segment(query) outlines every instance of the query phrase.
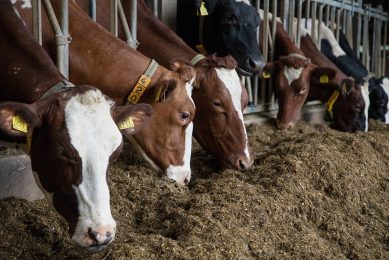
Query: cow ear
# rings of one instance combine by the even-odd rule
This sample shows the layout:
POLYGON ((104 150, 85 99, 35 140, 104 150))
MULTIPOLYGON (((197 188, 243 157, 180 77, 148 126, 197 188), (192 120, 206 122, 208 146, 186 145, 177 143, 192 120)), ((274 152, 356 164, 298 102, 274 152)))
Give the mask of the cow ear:
POLYGON ((114 120, 122 134, 126 136, 128 135, 132 135, 139 131, 148 121, 153 114, 153 110, 151 105, 141 103, 141 104, 121 106, 118 106, 114 108, 113 116, 114 120))
POLYGON ((350 79, 344 79, 341 83, 340 93, 345 97, 349 95, 350 94, 352 89, 354 85, 354 81, 350 79))
POLYGON ((218 0, 195 0, 195 5, 196 13, 200 14, 202 10, 199 9, 204 8, 205 8, 208 15, 211 15, 214 11, 217 4, 218 0), (203 4, 203 8, 202 6, 203 4))
POLYGON ((313 67, 312 65, 311 76, 311 80, 313 80, 313 82, 318 82, 324 84, 330 83, 328 82, 335 77, 336 73, 337 72, 333 69, 328 67, 321 67, 314 65, 313 67))
POLYGON ((265 78, 265 79, 273 77, 277 72, 278 62, 279 61, 273 61, 275 62, 270 62, 266 63, 265 67, 263 68, 262 73, 260 76, 261 78, 265 78))
POLYGON ((36 110, 34 104, 30 105, 22 103, 12 102, 5 102, 0 104, 0 139, 9 142, 25 143, 27 134, 31 132, 33 128, 41 125, 41 121, 36 110))

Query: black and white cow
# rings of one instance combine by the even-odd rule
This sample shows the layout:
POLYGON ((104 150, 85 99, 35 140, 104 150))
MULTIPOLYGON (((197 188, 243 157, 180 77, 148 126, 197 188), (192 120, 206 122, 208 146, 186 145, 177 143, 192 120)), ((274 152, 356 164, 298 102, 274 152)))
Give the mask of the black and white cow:
POLYGON ((248 0, 179 0, 177 7, 177 34, 189 45, 196 50, 196 45, 203 45, 206 52, 210 54, 215 53, 220 56, 232 55, 238 63, 238 70, 242 75, 250 76, 259 73, 263 68, 265 64, 258 47, 257 38, 257 31, 260 21, 260 17, 255 9, 248 0), (203 16, 204 20, 204 24, 202 32, 200 32, 200 19, 198 13, 202 5, 207 9, 207 15, 203 16), (200 41, 200 33, 203 39, 200 41))

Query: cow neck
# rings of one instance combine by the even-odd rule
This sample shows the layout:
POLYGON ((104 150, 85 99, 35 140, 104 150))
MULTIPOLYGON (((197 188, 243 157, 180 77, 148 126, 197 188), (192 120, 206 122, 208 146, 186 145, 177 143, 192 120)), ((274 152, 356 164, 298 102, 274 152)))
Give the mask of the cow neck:
POLYGON ((276 53, 276 58, 280 57, 281 56, 286 56, 292 53, 297 54, 301 54, 299 55, 304 56, 304 53, 298 48, 297 47, 289 37, 287 33, 284 29, 281 23, 277 22, 276 25, 277 25, 276 30, 276 37, 275 41, 276 49, 275 47, 276 53))
MULTIPOLYGON (((69 30, 73 39, 70 48, 71 57, 70 61, 72 69, 71 80, 78 83, 86 83, 97 87, 113 99, 120 104, 124 104, 126 99, 136 84, 140 77, 146 70, 151 60, 135 50, 91 20, 73 1, 69 1, 69 30), (92 39, 95 44, 89 44, 92 39)), ((168 71, 160 65, 151 79, 151 81, 140 101, 144 102, 152 99, 150 93, 168 71)), ((56 1, 57 6, 56 10, 59 10, 59 2, 56 1)))

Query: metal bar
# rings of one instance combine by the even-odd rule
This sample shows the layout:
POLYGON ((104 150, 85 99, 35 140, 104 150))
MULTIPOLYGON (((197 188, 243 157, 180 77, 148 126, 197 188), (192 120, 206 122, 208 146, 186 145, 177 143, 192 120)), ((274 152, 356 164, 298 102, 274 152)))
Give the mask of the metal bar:
POLYGON ((64 52, 64 44, 60 42, 63 41, 63 34, 61 28, 55 15, 55 13, 49 0, 42 0, 45 9, 52 28, 56 37, 57 53, 57 58, 56 63, 57 61, 57 66, 60 72, 65 75, 64 60, 63 62, 64 52))
MULTIPOLYGON (((281 9, 281 16, 282 22, 284 26, 285 31, 288 31, 289 25, 289 9, 290 11, 289 4, 289 0, 282 0, 281 9)), ((272 14, 275 15, 277 14, 272 14)))
POLYGON ((303 1, 298 1, 298 6, 297 23, 296 35, 297 39, 296 38, 295 42, 298 48, 300 48, 301 42, 301 32, 300 28, 301 24, 302 12, 303 1))
POLYGON ((33 0, 32 2, 32 6, 33 24, 33 35, 35 39, 41 46, 42 44, 42 25, 41 6, 41 1, 39 0, 33 0))
POLYGON ((136 48, 137 42, 137 0, 131 0, 131 14, 130 27, 133 43, 133 47, 136 48))
MULTIPOLYGON (((263 54, 263 58, 266 63, 268 60, 268 48, 269 34, 268 36, 269 28, 269 19, 268 15, 269 11, 269 0, 264 0, 264 5, 263 10, 264 8, 263 28, 263 35, 264 39, 263 50, 262 49, 263 54)), ((267 100, 266 97, 266 80, 263 79, 261 83, 261 104, 265 104, 267 100)))
POLYGON ((310 12, 311 0, 307 0, 306 2, 306 6, 305 13, 306 11, 305 19, 306 19, 305 21, 306 23, 304 27, 307 28, 307 22, 310 17, 310 12))
MULTIPOLYGON (((258 102, 259 84, 259 78, 257 77, 254 78, 253 89, 254 89, 253 104, 254 106, 258 106, 258 102)), ((255 1, 255 6, 258 13, 259 13, 260 7, 260 1, 258 0, 255 1)), ((259 41, 262 41, 263 44, 263 39, 260 39, 260 30, 257 30, 257 39, 259 44, 259 41)), ((263 22, 262 20, 262 24, 263 26, 263 22)), ((262 16, 261 18, 263 18, 262 16)))
MULTIPOLYGON (((69 26, 68 5, 68 0, 62 0, 61 5, 61 15, 62 19, 61 20, 61 27, 63 36, 68 37, 69 37, 69 26)), ((63 54, 63 61, 62 68, 63 66, 63 71, 61 71, 66 78, 69 78, 69 43, 67 42, 62 42, 60 46, 57 45, 58 50, 62 50, 63 51, 62 56, 63 54)))
POLYGON ((289 0, 290 8, 289 8, 288 25, 288 33, 290 38, 293 38, 293 23, 295 11, 295 0, 289 0))
POLYGON ((323 18, 323 13, 324 5, 320 5, 319 10, 318 24, 317 43, 317 47, 320 51, 321 47, 321 29, 323 18))
POLYGON ((363 45, 362 58, 362 62, 369 72, 370 71, 369 56, 369 28, 368 24, 369 22, 369 18, 368 14, 364 14, 363 21, 363 45))
POLYGON ((331 24, 327 25, 334 33, 335 28, 335 24, 336 8, 333 6, 331 6, 330 17, 330 23, 331 24))
POLYGON ((126 41, 131 47, 136 48, 136 42, 133 41, 133 38, 129 28, 127 20, 121 3, 121 0, 118 0, 118 11, 119 19, 123 29, 125 35, 126 41))
POLYGON ((383 75, 386 75, 386 48, 387 42, 388 26, 388 22, 384 22, 385 26, 384 24, 384 29, 383 36, 384 34, 383 47, 383 51, 382 58, 383 56, 382 63, 382 71, 383 75))
POLYGON ((356 35, 356 39, 354 45, 354 51, 356 55, 360 60, 361 58, 361 51, 360 49, 362 37, 362 15, 358 13, 357 16, 357 24, 356 35))
POLYGON ((118 3, 117 1, 119 0, 111 0, 111 31, 117 38, 118 34, 118 3))
POLYGON ((251 78, 249 77, 244 77, 245 80, 244 83, 247 88, 249 97, 249 104, 250 106, 253 105, 253 98, 252 91, 251 78))
POLYGON ((96 22, 96 0, 89 0, 89 15, 92 19, 92 20, 96 22))
POLYGON ((337 10, 336 19, 336 26, 335 24, 336 30, 335 28, 336 36, 336 40, 339 41, 339 37, 341 26, 341 22, 340 24, 341 18, 341 13, 343 9, 339 9, 337 10))
POLYGON ((314 43, 318 46, 317 41, 318 43, 318 38, 316 34, 316 27, 317 29, 316 22, 317 6, 317 2, 313 2, 311 5, 311 36, 314 43))
POLYGON ((331 8, 328 4, 326 7, 325 18, 325 23, 328 27, 329 26, 330 18, 330 14, 331 8))
MULTIPOLYGON (((276 24, 277 20, 276 18, 277 10, 277 6, 278 2, 277 0, 273 0, 272 7, 273 18, 272 21, 272 27, 271 31, 272 47, 270 50, 270 61, 274 61, 275 50, 276 32, 276 24)), ((293 25, 293 20, 291 24, 293 25)))
POLYGON ((152 4, 153 10, 154 15, 158 18, 159 17, 158 12, 159 11, 158 7, 159 9, 158 4, 158 0, 153 0, 153 6, 152 4))

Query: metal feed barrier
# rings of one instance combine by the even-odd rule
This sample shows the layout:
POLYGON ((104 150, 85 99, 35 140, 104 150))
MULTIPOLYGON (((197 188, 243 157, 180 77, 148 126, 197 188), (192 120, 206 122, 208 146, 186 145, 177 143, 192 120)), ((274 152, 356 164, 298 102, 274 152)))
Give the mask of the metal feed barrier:
MULTIPOLYGON (((388 26, 388 14, 382 11, 382 7, 373 8, 369 5, 363 5, 363 0, 253 0, 253 5, 258 10, 263 9, 262 25, 263 29, 263 37, 257 39, 263 42, 262 54, 265 61, 274 61, 274 55, 273 47, 275 39, 276 19, 269 26, 269 14, 275 14, 282 19, 285 28, 291 38, 299 48, 300 44, 300 32, 299 27, 302 18, 314 20, 311 35, 316 44, 320 49, 320 22, 324 22, 334 33, 339 40, 339 32, 341 28, 352 46, 353 50, 370 72, 374 73, 377 77, 384 76, 385 71, 386 49, 388 26), (294 21, 297 21, 297 28, 294 32, 293 25, 294 21)), ((68 0, 62 0, 61 27, 57 21, 49 0, 33 0, 32 2, 34 19, 34 36, 41 44, 42 40, 41 17, 41 5, 42 1, 56 36, 57 52, 57 66, 64 75, 68 78, 68 45, 71 39, 68 33, 68 0)), ((271 79, 267 80, 257 77, 241 77, 248 91, 249 97, 249 105, 245 110, 245 115, 278 110, 278 106, 273 90, 271 79)), ((136 48, 138 44, 136 35, 137 21, 137 0, 131 0, 131 19, 127 22, 120 0, 111 0, 111 32, 117 36, 118 32, 118 23, 121 23, 128 44, 132 47, 136 48)), ((174 14, 177 0, 145 0, 152 7, 153 13, 163 21, 174 27, 174 23, 171 18, 174 14)), ((89 0, 89 12, 92 19, 96 20, 96 0, 89 0)))

